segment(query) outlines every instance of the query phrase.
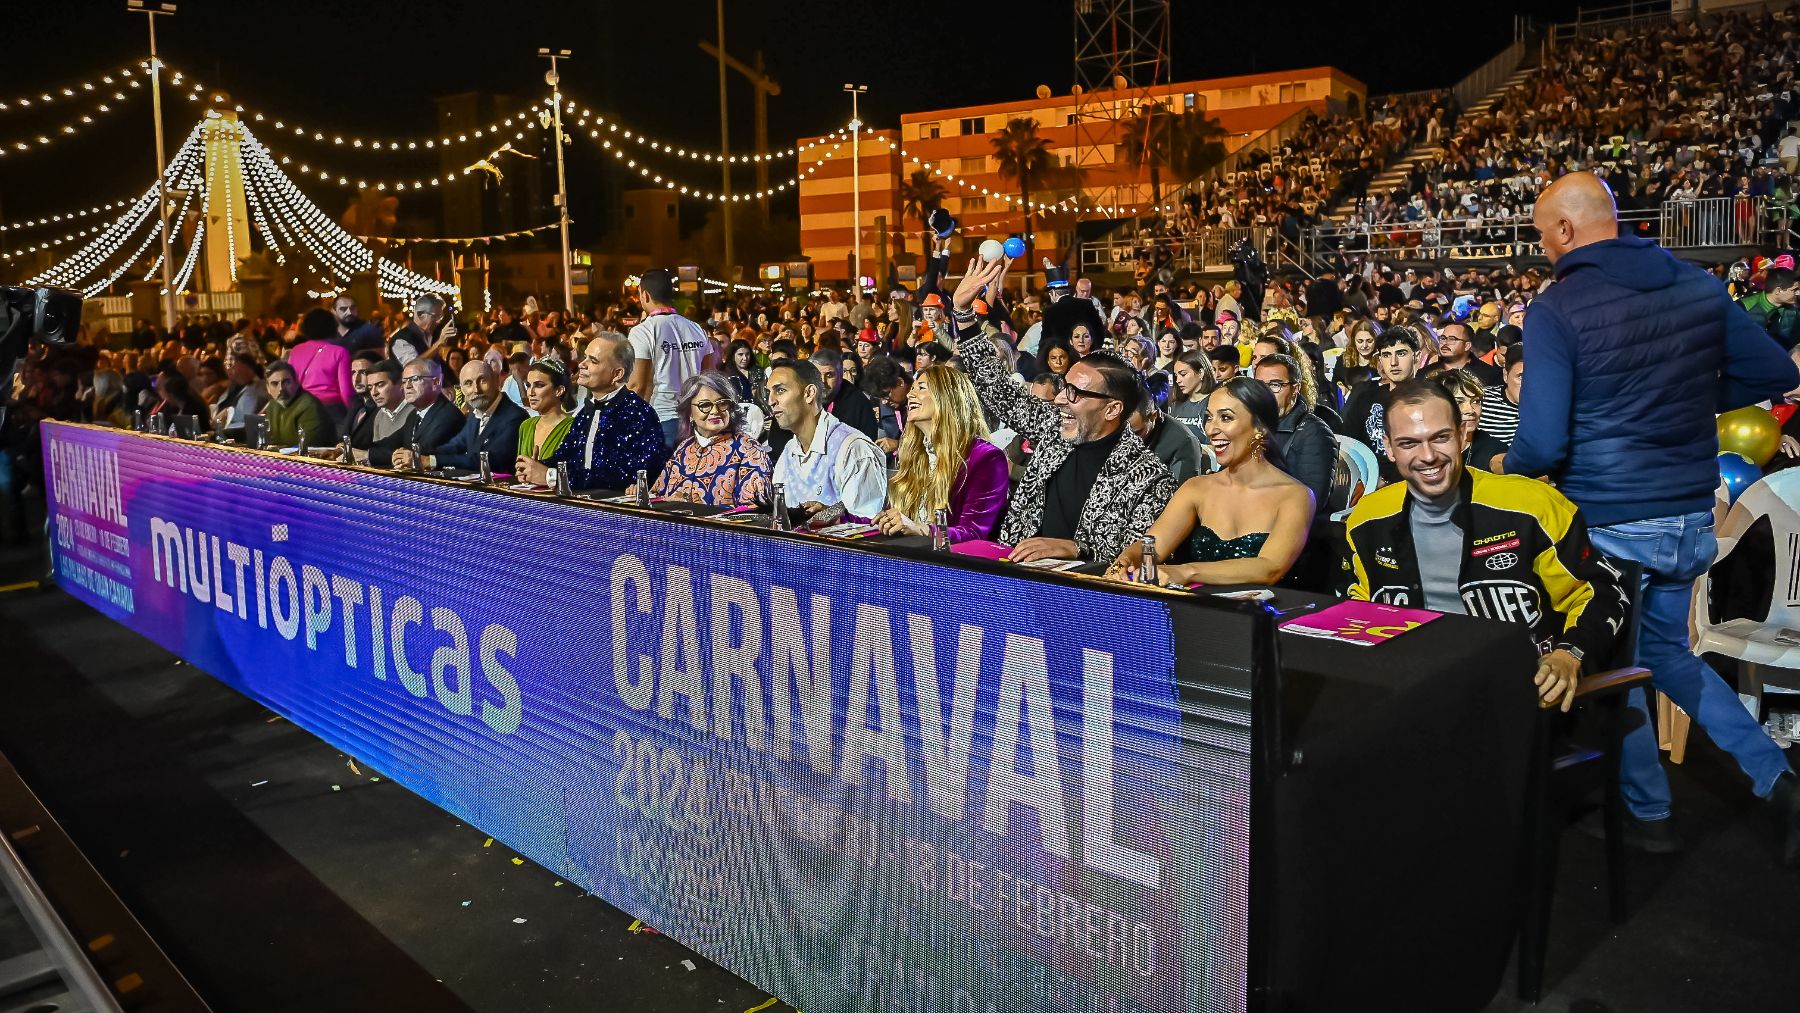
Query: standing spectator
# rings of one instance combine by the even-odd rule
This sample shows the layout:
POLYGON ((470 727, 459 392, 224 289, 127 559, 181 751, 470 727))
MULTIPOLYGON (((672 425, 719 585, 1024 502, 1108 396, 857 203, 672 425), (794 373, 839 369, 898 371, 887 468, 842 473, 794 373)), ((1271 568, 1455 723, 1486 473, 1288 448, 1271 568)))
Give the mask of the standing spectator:
POLYGON ((878 415, 870 400, 859 388, 855 381, 844 376, 845 364, 842 353, 832 349, 820 349, 809 360, 820 373, 825 392, 824 408, 841 421, 874 440, 880 435, 878 415))
MULTIPOLYGON (((1785 863, 1800 864, 1800 785, 1785 757, 1718 674, 1688 650, 1688 621, 1694 583, 1716 556, 1713 507, 1719 480, 1715 415, 1800 387, 1800 371, 1780 347, 1735 305, 1715 278, 1672 257, 1652 240, 1619 237, 1616 207, 1610 190, 1591 173, 1563 176, 1540 196, 1532 216, 1558 281, 1535 302, 1525 324, 1533 366, 1521 399, 1521 426, 1503 463, 1507 474, 1550 475, 1587 518, 1597 550, 1645 566, 1637 660, 1653 673, 1653 684, 1694 720, 1745 771, 1754 794, 1773 803, 1785 863)), ((1627 843, 1656 853, 1678 850, 1681 842, 1670 826, 1670 792, 1642 691, 1629 697, 1639 714, 1624 742, 1620 779, 1629 810, 1627 843)))
POLYGON ((349 353, 336 342, 336 325, 330 311, 315 309, 305 315, 300 324, 300 343, 289 353, 287 360, 294 369, 302 389, 315 396, 333 420, 335 428, 342 428, 347 419, 356 396, 352 381, 349 353))
POLYGON ((354 298, 348 295, 340 295, 335 299, 331 312, 335 320, 335 333, 332 340, 347 351, 353 353, 365 351, 382 351, 384 340, 380 328, 374 323, 361 320, 358 314, 358 306, 354 298))
POLYGON ((674 448, 681 423, 678 396, 687 379, 703 371, 718 369, 719 349, 700 326, 674 310, 675 274, 667 269, 653 269, 642 274, 639 293, 646 316, 628 334, 635 361, 627 383, 631 391, 655 409, 664 435, 665 448, 674 448))
POLYGON ((441 336, 446 339, 454 336, 454 322, 449 320, 447 305, 441 296, 425 292, 416 297, 413 304, 411 320, 389 338, 390 356, 403 366, 432 349, 441 336))
POLYGON ((1526 358, 1523 342, 1512 345, 1508 352, 1503 384, 1486 388, 1481 403, 1482 430, 1508 448, 1519 428, 1520 413, 1519 402, 1521 394, 1526 358))

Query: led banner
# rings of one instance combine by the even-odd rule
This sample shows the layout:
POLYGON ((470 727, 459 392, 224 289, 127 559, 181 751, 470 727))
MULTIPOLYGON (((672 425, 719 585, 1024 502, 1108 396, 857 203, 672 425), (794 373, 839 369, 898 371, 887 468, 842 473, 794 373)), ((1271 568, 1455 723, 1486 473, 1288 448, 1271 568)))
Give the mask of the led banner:
POLYGON ((1243 1010, 1248 826, 1247 713, 1211 713, 1205 742, 1177 699, 1169 606, 1150 599, 988 574, 717 525, 689 523, 90 427, 46 423, 44 437, 57 579, 69 592, 540 863, 807 1011, 1243 1010))

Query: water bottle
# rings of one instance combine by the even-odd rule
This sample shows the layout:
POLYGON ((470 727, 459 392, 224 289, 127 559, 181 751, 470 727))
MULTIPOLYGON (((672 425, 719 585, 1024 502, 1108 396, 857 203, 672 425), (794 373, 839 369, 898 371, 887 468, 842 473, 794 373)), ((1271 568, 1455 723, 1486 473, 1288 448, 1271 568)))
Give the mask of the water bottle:
POLYGON ((296 435, 297 455, 302 457, 307 455, 308 448, 307 443, 307 434, 304 426, 297 426, 296 431, 296 435))
POLYGON ((163 435, 163 420, 160 414, 153 414, 149 420, 149 432, 153 435, 163 435))
POLYGON ((481 484, 486 485, 492 483, 492 476, 489 452, 484 450, 479 453, 479 477, 481 484))
POLYGON ((777 483, 772 485, 771 518, 771 530, 787 530, 785 488, 783 484, 777 483))
POLYGON ((224 413, 214 418, 213 435, 213 442, 223 445, 226 441, 225 433, 228 419, 224 413))
POLYGON ((948 537, 949 515, 947 508, 940 507, 936 509, 933 523, 931 529, 932 547, 934 551, 944 552, 949 550, 950 546, 948 537))
POLYGON ((267 418, 258 416, 247 421, 247 431, 253 431, 253 445, 255 449, 266 449, 268 433, 267 418))
POLYGON ((415 432, 410 444, 411 464, 411 472, 415 474, 422 474, 424 470, 423 463, 423 457, 419 440, 415 432))
POLYGON ((568 498, 572 493, 569 481, 567 467, 561 467, 557 469, 555 488, 555 495, 560 498, 568 498))
POLYGON ((643 507, 649 507, 651 503, 648 478, 646 470, 641 469, 636 472, 636 505, 643 507))
POLYGON ((133 423, 134 431, 141 433, 148 432, 147 414, 144 410, 140 409, 134 412, 133 423))
POLYGON ((1142 560, 1139 567, 1138 582, 1155 585, 1160 585, 1157 559, 1156 540, 1154 536, 1146 534, 1141 540, 1142 550, 1142 560))
POLYGON ((353 446, 352 436, 346 434, 341 442, 340 447, 341 459, 343 463, 349 464, 354 463, 353 446))

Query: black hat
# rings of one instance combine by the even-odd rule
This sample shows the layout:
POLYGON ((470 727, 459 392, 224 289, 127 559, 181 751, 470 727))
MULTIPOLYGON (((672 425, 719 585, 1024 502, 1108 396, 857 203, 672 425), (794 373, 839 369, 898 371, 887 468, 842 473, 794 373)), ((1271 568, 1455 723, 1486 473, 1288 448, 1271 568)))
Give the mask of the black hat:
POLYGON ((926 223, 934 232, 939 239, 947 239, 956 231, 958 224, 957 220, 941 207, 931 210, 926 223))
POLYGON ((1048 258, 1043 258, 1046 288, 1066 288, 1069 284, 1067 273, 1067 268, 1052 264, 1048 258))

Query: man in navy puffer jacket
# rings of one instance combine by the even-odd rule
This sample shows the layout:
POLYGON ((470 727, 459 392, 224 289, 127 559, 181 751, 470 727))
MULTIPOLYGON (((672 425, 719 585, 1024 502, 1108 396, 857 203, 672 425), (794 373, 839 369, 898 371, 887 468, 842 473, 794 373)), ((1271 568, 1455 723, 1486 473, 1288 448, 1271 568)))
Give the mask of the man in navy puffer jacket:
MULTIPOLYGON (((1565 175, 1540 195, 1533 216, 1558 281, 1530 305, 1524 331, 1529 358, 1520 401, 1521 425, 1503 465, 1507 473, 1550 476, 1585 515, 1593 544, 1604 554, 1645 565, 1637 662, 1652 671, 1655 684, 1741 764, 1756 794, 1775 805, 1785 861, 1800 864, 1800 782, 1777 747, 1720 677, 1688 650, 1688 615, 1693 584, 1717 554, 1711 512, 1719 479, 1716 415, 1800 387, 1800 374, 1785 352, 1733 302, 1718 279, 1678 261, 1651 241, 1619 237, 1612 192, 1591 173, 1565 175)), ((1628 842, 1645 850, 1667 852, 1681 847, 1669 824, 1670 795, 1642 692, 1633 692, 1630 702, 1642 715, 1625 741, 1621 775, 1628 809, 1628 842)))

